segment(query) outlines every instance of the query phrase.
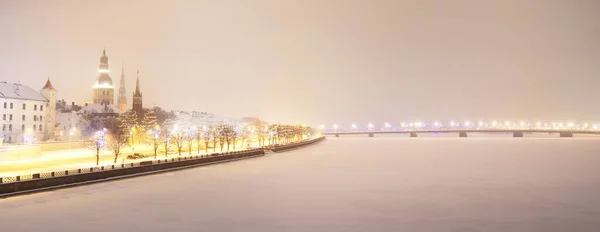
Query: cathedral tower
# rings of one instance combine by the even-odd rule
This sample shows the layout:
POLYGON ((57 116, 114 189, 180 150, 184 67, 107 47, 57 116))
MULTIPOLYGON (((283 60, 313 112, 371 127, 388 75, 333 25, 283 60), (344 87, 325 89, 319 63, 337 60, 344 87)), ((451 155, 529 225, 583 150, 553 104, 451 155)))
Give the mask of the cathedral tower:
POLYGON ((128 107, 127 106, 126 92, 125 83, 124 71, 124 67, 122 67, 122 71, 121 75, 119 91, 118 100, 117 105, 118 103, 118 109, 122 112, 126 112, 128 107))
POLYGON ((105 51, 103 49, 103 53, 100 59, 100 63, 98 73, 95 84, 93 87, 93 104, 97 104, 110 105, 114 104, 114 88, 111 77, 110 78, 109 71, 108 58, 105 51))
POLYGON ((142 94, 140 91, 139 74, 139 70, 137 70, 137 74, 136 87, 135 91, 133 95, 133 101, 132 110, 135 111, 138 117, 138 122, 141 121, 141 117, 142 119, 144 115, 142 94))

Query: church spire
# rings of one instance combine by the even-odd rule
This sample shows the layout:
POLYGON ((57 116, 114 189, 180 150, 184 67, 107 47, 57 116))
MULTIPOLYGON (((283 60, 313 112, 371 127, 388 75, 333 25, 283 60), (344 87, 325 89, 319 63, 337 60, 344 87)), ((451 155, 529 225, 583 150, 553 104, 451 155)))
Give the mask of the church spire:
POLYGON ((141 96, 139 81, 139 70, 138 68, 137 73, 136 87, 134 95, 137 96, 141 96))
POLYGON ((127 107, 126 92, 125 83, 124 66, 124 62, 122 66, 122 71, 121 75, 119 91, 118 100, 118 107, 121 112, 123 112, 127 111, 127 107))
POLYGON ((141 123, 142 120, 144 115, 143 103, 143 99, 142 94, 140 90, 139 75, 139 68, 137 71, 136 87, 135 91, 133 95, 133 99, 132 110, 136 112, 136 114, 138 117, 138 123, 141 123))

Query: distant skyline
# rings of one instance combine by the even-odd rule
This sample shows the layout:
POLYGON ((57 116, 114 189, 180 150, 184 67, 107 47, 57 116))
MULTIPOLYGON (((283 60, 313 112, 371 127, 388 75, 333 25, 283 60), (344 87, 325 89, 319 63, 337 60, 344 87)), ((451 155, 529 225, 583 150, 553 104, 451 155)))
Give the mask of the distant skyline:
POLYGON ((130 108, 135 87, 136 70, 140 69, 140 83, 145 107, 160 106, 167 109, 208 111, 226 117, 255 116, 273 123, 337 124, 395 123, 411 120, 515 119, 600 120, 600 90, 600 1, 591 0, 557 1, 513 0, 482 1, 478 0, 373 1, 335 0, 245 0, 102 1, 0 0, 0 80, 24 84, 40 90, 49 76, 61 99, 71 102, 90 101, 102 50, 106 48, 113 84, 118 89, 122 66, 124 62, 128 103, 130 108))

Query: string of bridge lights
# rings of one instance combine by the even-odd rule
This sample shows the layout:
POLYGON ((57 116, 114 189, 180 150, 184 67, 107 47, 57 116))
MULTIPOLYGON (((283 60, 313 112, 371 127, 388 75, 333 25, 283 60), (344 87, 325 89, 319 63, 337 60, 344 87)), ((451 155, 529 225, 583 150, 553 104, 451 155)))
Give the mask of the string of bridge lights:
POLYGON ((329 127, 324 124, 319 126, 320 130, 332 129, 337 130, 341 129, 360 130, 364 129, 373 130, 377 129, 384 130, 394 130, 425 129, 480 129, 484 130, 497 129, 536 129, 559 130, 575 130, 596 131, 600 130, 600 124, 580 123, 569 121, 554 121, 550 122, 544 121, 537 121, 533 122, 529 121, 500 121, 494 120, 492 121, 453 121, 443 122, 439 121, 427 122, 422 121, 402 122, 396 125, 387 122, 382 124, 380 127, 370 122, 364 125, 355 124, 355 123, 349 125, 349 128, 341 126, 335 123, 329 127))

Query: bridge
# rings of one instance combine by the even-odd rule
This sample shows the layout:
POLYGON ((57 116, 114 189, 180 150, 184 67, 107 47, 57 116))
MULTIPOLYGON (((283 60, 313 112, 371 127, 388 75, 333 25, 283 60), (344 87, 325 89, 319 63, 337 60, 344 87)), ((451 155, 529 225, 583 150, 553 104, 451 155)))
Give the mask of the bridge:
POLYGON ((363 128, 356 124, 351 124, 351 128, 342 128, 333 123, 333 127, 327 128, 323 124, 319 128, 322 133, 326 135, 338 137, 342 135, 367 135, 372 138, 377 134, 409 134, 410 137, 418 137, 418 134, 433 133, 454 133, 461 137, 468 137, 468 133, 510 133, 515 137, 522 137, 526 134, 540 133, 547 134, 557 134, 561 137, 571 137, 575 134, 600 135, 600 124, 591 124, 586 122, 578 123, 573 121, 565 122, 556 121, 548 122, 539 121, 533 122, 529 122, 524 120, 518 121, 508 121, 500 122, 495 120, 491 121, 486 121, 480 120, 476 122, 467 120, 463 122, 454 121, 444 122, 437 121, 433 122, 416 121, 407 123, 403 122, 394 127, 389 123, 385 122, 381 128, 376 127, 374 124, 370 123, 363 128))
POLYGON ((368 135, 368 137, 375 137, 376 134, 409 134, 410 137, 418 137, 418 134, 431 133, 453 133, 458 134, 459 137, 468 137, 468 133, 512 133, 513 137, 522 137, 526 134, 531 133, 557 134, 561 137, 573 137, 574 134, 600 135, 600 131, 586 130, 567 130, 545 129, 426 129, 422 130, 393 130, 371 131, 343 131, 323 132, 324 135, 339 137, 342 135, 368 135))

